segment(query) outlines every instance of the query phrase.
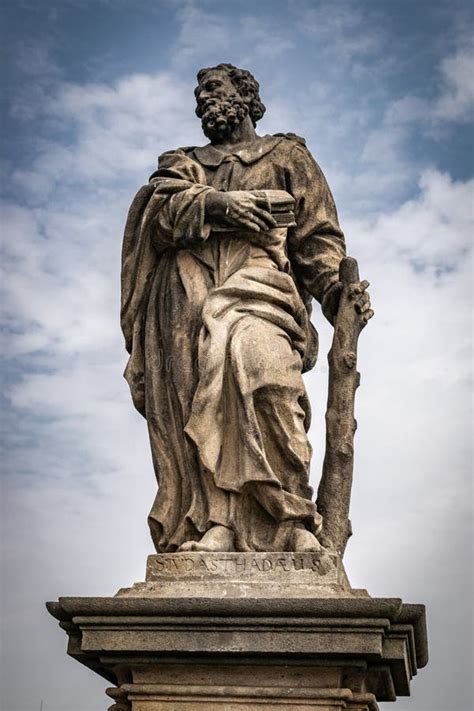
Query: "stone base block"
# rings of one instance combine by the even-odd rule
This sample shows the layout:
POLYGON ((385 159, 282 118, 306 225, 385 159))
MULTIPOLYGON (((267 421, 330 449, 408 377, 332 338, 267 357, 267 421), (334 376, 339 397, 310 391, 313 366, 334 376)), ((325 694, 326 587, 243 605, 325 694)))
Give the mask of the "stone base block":
POLYGON ((400 599, 375 599, 351 596, 330 598, 269 596, 251 597, 129 597, 125 595, 113 598, 60 598, 58 603, 48 603, 48 608, 69 636, 68 653, 115 685, 106 692, 114 701, 112 711, 267 711, 274 709, 333 711, 376 711, 378 701, 396 700, 397 695, 409 695, 410 679, 428 662, 424 606, 402 604, 400 599))
POLYGON ((338 555, 323 553, 192 553, 150 555, 147 566, 146 581, 120 591, 114 598, 60 598, 58 603, 48 603, 48 608, 69 636, 68 653, 115 685, 106 692, 115 701, 109 711, 268 711, 272 709, 334 711, 377 711, 377 700, 388 701, 409 693, 410 679, 427 660, 424 606, 403 604, 399 599, 371 599, 365 591, 352 591, 338 555))
MULTIPOLYGON (((215 688, 212 697, 197 687, 191 687, 188 694, 180 694, 179 700, 175 697, 172 690, 160 688, 156 685, 135 686, 135 690, 127 697, 135 699, 132 707, 138 711, 251 711, 272 711, 280 709, 291 709, 291 711, 309 711, 313 709, 320 711, 378 711, 378 706, 372 693, 354 693, 350 689, 312 688, 300 691, 291 689, 260 687, 227 687, 219 689, 215 688), (216 700, 220 693, 220 700, 216 700)), ((127 690, 110 689, 107 693, 117 701, 108 711, 124 711, 130 708, 127 701, 119 701, 127 696, 127 690)))
POLYGON ((207 553, 193 552, 150 555, 147 562, 146 581, 137 583, 131 588, 122 589, 117 593, 117 597, 175 597, 250 598, 269 597, 282 598, 319 597, 369 596, 366 590, 353 590, 350 586, 340 557, 335 553, 257 553, 207 553))

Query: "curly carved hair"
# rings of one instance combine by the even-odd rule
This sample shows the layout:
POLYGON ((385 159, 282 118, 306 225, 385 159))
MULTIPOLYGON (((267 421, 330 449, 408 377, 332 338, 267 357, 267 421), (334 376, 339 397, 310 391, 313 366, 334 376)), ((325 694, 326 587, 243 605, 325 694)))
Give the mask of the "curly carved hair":
MULTIPOLYGON (((197 75, 198 83, 200 83, 206 74, 212 71, 224 71, 229 77, 240 95, 248 107, 250 117, 254 126, 256 125, 257 121, 261 119, 265 112, 266 108, 260 99, 259 90, 259 84, 252 74, 247 70, 238 68, 231 64, 226 63, 222 63, 214 67, 202 68, 197 75)), ((198 93, 196 88, 195 93, 198 93)))

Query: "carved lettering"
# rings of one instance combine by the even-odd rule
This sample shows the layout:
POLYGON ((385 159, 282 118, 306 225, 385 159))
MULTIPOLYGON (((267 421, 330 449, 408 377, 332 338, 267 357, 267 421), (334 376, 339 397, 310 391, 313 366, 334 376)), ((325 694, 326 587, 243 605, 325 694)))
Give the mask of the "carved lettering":
POLYGON ((243 558, 238 558, 234 559, 234 560, 236 571, 240 571, 244 572, 246 567, 246 562, 245 558, 241 557, 243 558))
POLYGON ((208 561, 208 570, 210 570, 210 572, 216 572, 218 569, 218 563, 219 561, 214 560, 216 559, 210 559, 212 560, 208 561))
POLYGON ((319 554, 302 553, 290 554, 281 553, 227 554, 177 554, 159 555, 151 559, 149 565, 149 577, 156 579, 162 576, 169 576, 176 579, 181 577, 206 576, 224 577, 232 576, 253 578, 257 576, 285 575, 303 579, 310 576, 318 577, 328 575, 328 565, 322 561, 319 554))
POLYGON ((193 570, 195 565, 195 562, 193 558, 186 558, 185 561, 185 568, 187 572, 189 572, 193 570))
POLYGON ((295 555, 293 559, 293 565, 295 570, 303 570, 304 568, 304 560, 303 556, 301 556, 295 555))
POLYGON ((165 561, 157 557, 154 561, 154 565, 156 568, 158 573, 159 572, 163 572, 165 569, 165 561))
POLYGON ((286 558, 279 558, 277 562, 285 572, 290 572, 291 570, 291 562, 286 558))
POLYGON ((229 570, 229 565, 230 559, 226 558, 223 560, 224 566, 224 572, 228 572, 229 570))

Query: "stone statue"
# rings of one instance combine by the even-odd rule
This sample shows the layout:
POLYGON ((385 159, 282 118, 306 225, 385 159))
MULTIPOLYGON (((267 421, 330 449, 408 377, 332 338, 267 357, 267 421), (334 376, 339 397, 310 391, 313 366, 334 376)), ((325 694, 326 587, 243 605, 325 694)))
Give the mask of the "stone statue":
MULTIPOLYGON (((135 405, 147 420, 158 490, 148 521, 158 553, 181 551, 291 551, 300 552, 321 551, 321 543, 342 552, 350 530, 322 534, 322 518, 313 501, 309 480, 311 449, 307 435, 311 412, 302 376, 317 360, 317 334, 310 321, 312 298, 320 302, 325 317, 335 324, 342 293, 346 304, 339 326, 343 342, 348 332, 345 324, 355 314, 357 334, 342 356, 350 383, 349 398, 339 397, 329 386, 332 423, 328 421, 328 439, 344 429, 345 411, 357 384, 354 347, 358 333, 372 315, 367 288, 354 271, 345 288, 338 272, 346 250, 332 195, 322 173, 300 137, 290 133, 259 137, 254 128, 266 110, 259 97, 259 84, 249 72, 224 63, 198 72, 197 113, 209 143, 203 147, 185 147, 163 153, 148 185, 141 188, 131 205, 124 236, 122 279, 122 327, 130 357, 125 373, 135 405)), ((324 517, 331 506, 348 509, 347 491, 342 505, 333 471, 348 461, 352 467, 350 438, 355 425, 349 407, 346 439, 328 451, 319 494, 324 517)))
POLYGON ((428 661, 424 606, 402 603, 399 598, 371 598, 365 589, 352 588, 341 561, 350 531, 349 508, 353 471, 354 399, 358 383, 357 346, 359 334, 372 315, 366 281, 360 281, 356 261, 347 256, 332 197, 321 171, 299 137, 291 134, 258 137, 254 127, 264 112, 257 81, 246 71, 223 64, 198 72, 197 113, 210 143, 203 147, 183 147, 163 154, 149 184, 140 189, 130 209, 124 236, 122 278, 122 325, 130 358, 125 372, 135 405, 146 419, 159 489, 148 520, 157 554, 148 556, 145 580, 121 589, 112 597, 62 597, 46 606, 69 636, 68 653, 113 684, 106 693, 114 702, 109 711, 212 709, 337 709, 377 711, 377 701, 391 701, 410 692, 410 679, 428 661), (309 319, 314 297, 335 329, 330 353, 325 458, 315 504, 309 482, 311 449, 307 436, 311 412, 301 373, 315 366, 318 337, 309 319))

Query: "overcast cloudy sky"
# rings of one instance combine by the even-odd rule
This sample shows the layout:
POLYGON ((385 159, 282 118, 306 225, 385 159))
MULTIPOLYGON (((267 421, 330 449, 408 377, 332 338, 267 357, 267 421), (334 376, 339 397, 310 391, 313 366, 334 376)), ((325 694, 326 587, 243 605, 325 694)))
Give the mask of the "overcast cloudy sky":
MULTIPOLYGON (((392 596, 427 605, 431 662, 413 682, 411 698, 397 701, 397 711, 468 711, 471 707, 471 453, 469 448, 471 327, 470 323, 473 172, 472 149, 473 72, 472 53, 472 4, 467 0, 238 0, 3 0, 4 112, 1 135, 4 174, 3 217, 3 279, 5 377, 3 423, 6 449, 3 502, 4 711, 39 711, 42 699, 44 711, 103 711, 105 682, 65 655, 66 637, 44 610, 44 601, 63 595, 108 595, 144 577, 145 557, 153 550, 145 521, 155 487, 144 421, 134 412, 122 373, 126 358, 118 322, 121 233, 130 199, 155 168, 157 155, 168 148, 203 142, 193 103, 194 74, 202 66, 228 61, 250 69, 260 81, 267 113, 259 126, 260 134, 290 130, 306 137, 334 192, 350 253, 359 259, 362 277, 369 279, 376 315, 360 340, 361 387, 357 397, 356 465, 352 514, 354 533, 345 557, 352 585, 367 588, 373 596, 392 596)), ((323 357, 307 382, 313 404, 313 480, 316 485, 322 462, 327 371, 324 355, 330 344, 330 332, 317 309, 314 317, 321 330, 323 357)))

